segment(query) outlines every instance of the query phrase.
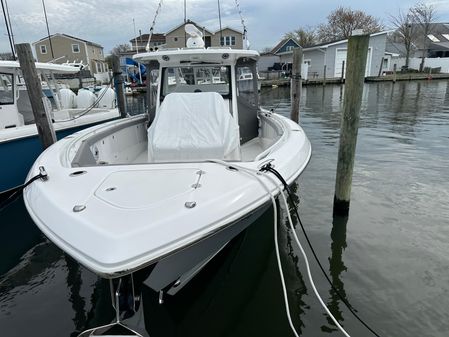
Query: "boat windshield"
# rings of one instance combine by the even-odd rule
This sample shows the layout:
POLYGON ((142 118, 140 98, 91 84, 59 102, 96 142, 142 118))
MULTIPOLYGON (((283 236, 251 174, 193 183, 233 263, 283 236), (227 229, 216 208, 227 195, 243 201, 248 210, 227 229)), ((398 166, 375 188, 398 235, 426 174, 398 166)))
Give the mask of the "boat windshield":
POLYGON ((168 67, 163 69, 163 75, 162 98, 171 93, 216 92, 225 97, 230 97, 231 91, 231 75, 230 66, 212 65, 201 65, 199 66, 190 66, 168 67))
POLYGON ((14 104, 13 77, 13 75, 11 74, 0 73, 0 103, 1 105, 8 104, 14 104))

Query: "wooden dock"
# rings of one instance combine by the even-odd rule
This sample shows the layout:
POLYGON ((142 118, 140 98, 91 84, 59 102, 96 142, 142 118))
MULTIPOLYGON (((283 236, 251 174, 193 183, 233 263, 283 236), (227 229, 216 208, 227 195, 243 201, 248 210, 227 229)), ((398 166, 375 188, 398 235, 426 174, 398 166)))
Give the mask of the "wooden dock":
MULTIPOLYGON (((410 81, 421 80, 444 79, 449 79, 449 73, 432 74, 416 73, 409 73, 405 74, 397 73, 396 76, 396 81, 410 81)), ((325 82, 323 78, 315 78, 311 79, 302 81, 302 85, 317 85, 330 84, 341 84, 345 82, 345 80, 340 78, 325 78, 325 82)), ((280 87, 285 86, 290 86, 290 78, 282 78, 284 79, 268 80, 261 80, 261 87, 271 87, 276 86, 280 87)), ((382 76, 371 76, 365 78, 365 82, 394 82, 394 75, 386 75, 382 76)))

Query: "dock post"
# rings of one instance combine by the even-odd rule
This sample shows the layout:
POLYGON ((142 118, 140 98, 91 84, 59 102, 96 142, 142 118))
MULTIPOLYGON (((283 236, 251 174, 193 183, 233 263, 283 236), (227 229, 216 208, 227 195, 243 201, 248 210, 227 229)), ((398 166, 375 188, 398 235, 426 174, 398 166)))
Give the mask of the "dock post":
POLYGON ((382 72, 383 63, 385 58, 383 57, 382 56, 379 69, 378 76, 379 77, 381 76, 382 72))
POLYGON ((301 47, 293 49, 292 79, 291 77, 291 119, 298 123, 300 118, 300 102, 302 87, 301 69, 302 65, 303 52, 301 47))
POLYGON ((127 115, 125 100, 124 89, 124 83, 121 70, 119 57, 117 55, 113 55, 112 60, 113 72, 114 86, 116 93, 117 100, 117 104, 120 114, 121 118, 125 118, 127 115))
POLYGON ((343 60, 342 63, 341 77, 340 82, 343 83, 344 83, 345 65, 345 60, 343 60))
POLYGON ((324 65, 323 76, 323 86, 327 85, 326 84, 326 79, 327 65, 324 65))
POLYGON ((369 39, 369 35, 355 35, 350 37, 348 43, 347 68, 345 86, 344 102, 341 120, 340 143, 339 147, 333 211, 334 215, 347 216, 349 211, 351 188, 358 129, 359 121, 359 115, 361 106, 369 39))
POLYGON ((393 80, 392 80, 394 84, 396 81, 397 65, 398 64, 394 64, 393 69, 393 80))
POLYGON ((29 97, 31 106, 39 136, 43 149, 45 149, 56 142, 56 136, 50 116, 46 112, 43 101, 43 93, 41 83, 41 81, 38 76, 32 52, 30 44, 25 43, 15 45, 23 78, 25 82, 29 97))

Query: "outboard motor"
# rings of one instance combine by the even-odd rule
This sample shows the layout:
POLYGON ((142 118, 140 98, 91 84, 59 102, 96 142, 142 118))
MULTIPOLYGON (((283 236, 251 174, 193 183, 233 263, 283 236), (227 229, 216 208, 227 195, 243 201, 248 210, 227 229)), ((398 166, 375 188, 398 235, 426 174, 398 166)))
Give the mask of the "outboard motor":
POLYGON ((74 108, 76 107, 75 102, 76 97, 75 93, 72 90, 65 88, 59 90, 61 108, 64 109, 69 109, 74 108))
POLYGON ((100 99, 98 103, 98 107, 101 108, 106 108, 110 109, 116 107, 116 96, 115 92, 112 88, 108 87, 105 87, 100 90, 97 95, 100 99))
POLYGON ((87 108, 93 106, 96 100, 96 97, 94 93, 87 89, 80 89, 76 97, 76 104, 78 108, 87 108))

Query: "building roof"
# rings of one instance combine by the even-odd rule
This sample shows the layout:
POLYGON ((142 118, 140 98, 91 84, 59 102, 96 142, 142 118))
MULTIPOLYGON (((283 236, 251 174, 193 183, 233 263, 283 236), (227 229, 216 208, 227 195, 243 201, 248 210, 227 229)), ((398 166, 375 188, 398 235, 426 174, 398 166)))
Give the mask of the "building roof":
MULTIPOLYGON (((164 34, 160 33, 153 33, 151 37, 151 42, 160 42, 164 43, 166 42, 166 38, 164 34)), ((149 34, 143 34, 130 40, 130 43, 134 44, 136 41, 137 39, 137 42, 143 42, 147 43, 149 38, 149 34)))
POLYGON ((234 28, 227 26, 225 27, 223 27, 220 31, 220 29, 214 32, 214 34, 216 34, 220 32, 221 31, 227 30, 231 30, 240 34, 243 34, 243 32, 234 28))
MULTIPOLYGON (((104 49, 103 48, 100 44, 94 43, 90 41, 79 38, 62 33, 58 33, 50 35, 50 38, 57 36, 60 36, 83 42, 89 45, 91 45, 100 48, 104 49)), ((37 41, 32 43, 34 45, 45 40, 48 40, 49 37, 47 36, 37 41)))
MULTIPOLYGON (((304 47, 304 51, 312 50, 317 49, 321 49, 340 44, 347 43, 348 41, 348 39, 342 39, 340 40, 332 41, 318 44, 305 48, 304 47)), ((371 34, 370 33, 370 37, 373 37, 381 35, 390 33, 391 31, 389 30, 387 31, 383 31, 371 34)))
POLYGON ((185 25, 186 24, 190 24, 188 23, 195 25, 198 29, 203 30, 211 35, 215 35, 212 32, 204 28, 204 27, 189 19, 185 22, 184 22, 168 31, 164 34, 166 36, 179 28, 185 25))
POLYGON ((276 54, 285 44, 291 40, 292 41, 299 47, 300 47, 299 43, 292 38, 286 38, 282 40, 270 51, 274 54, 276 54))

